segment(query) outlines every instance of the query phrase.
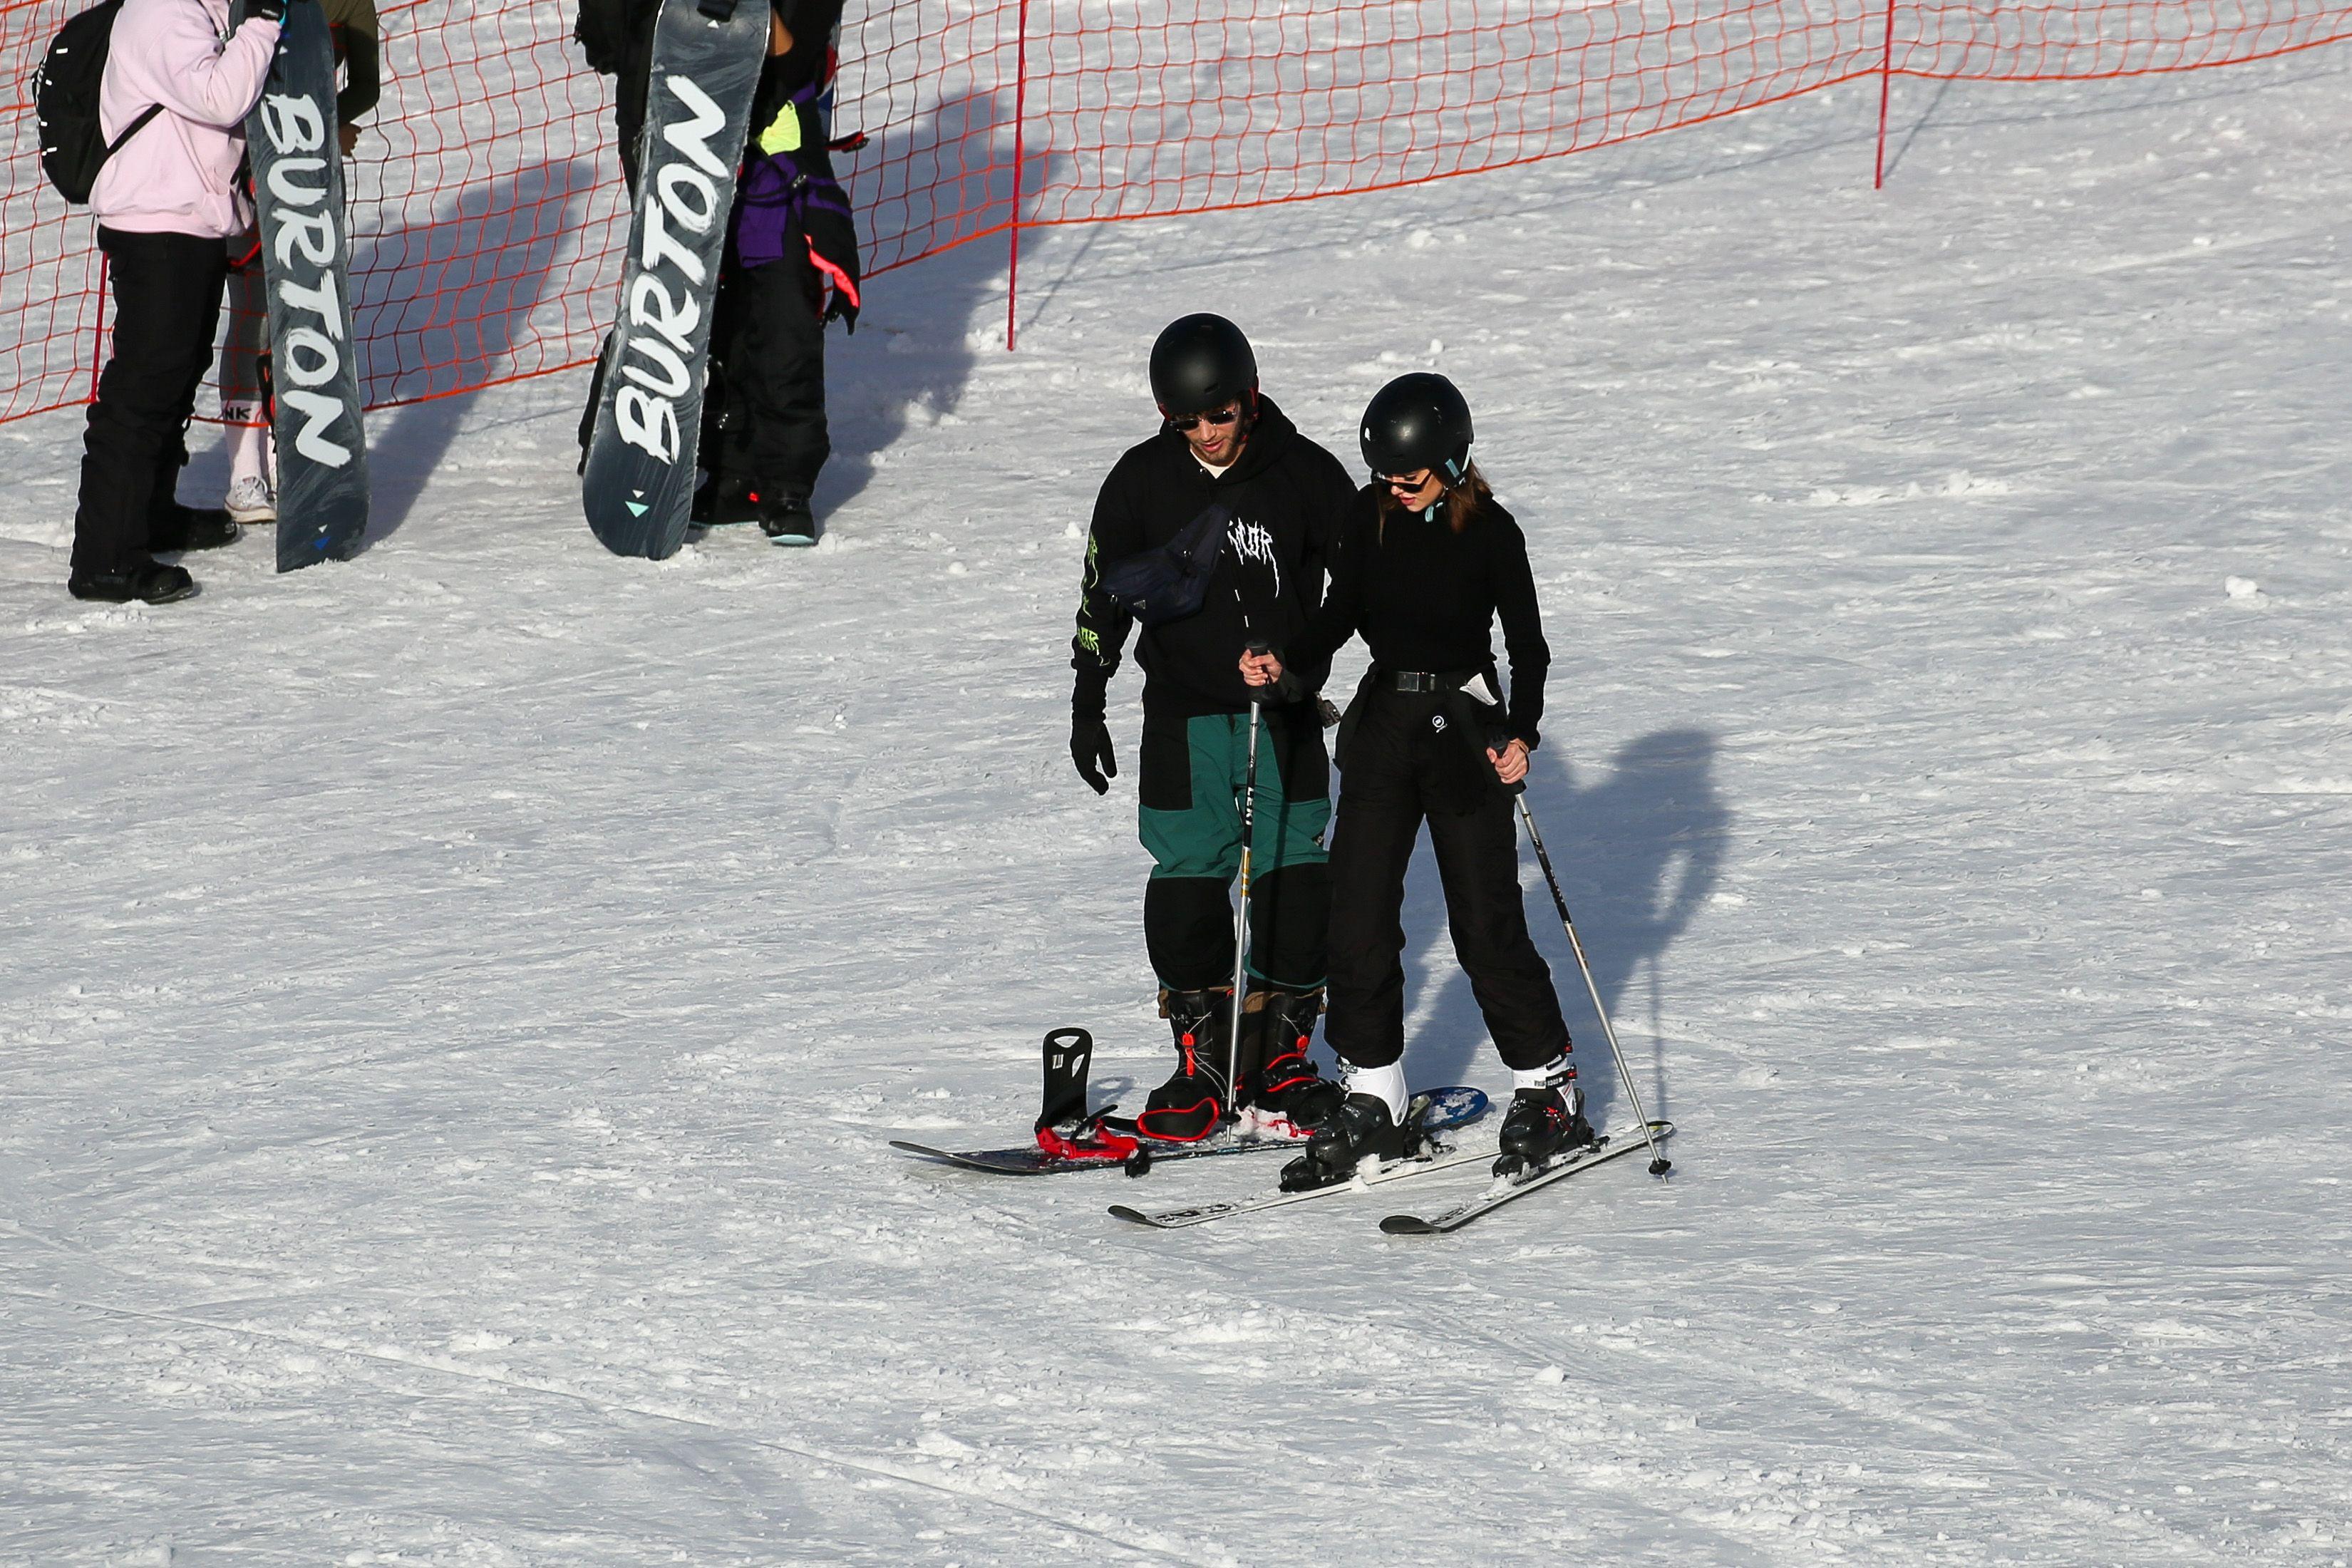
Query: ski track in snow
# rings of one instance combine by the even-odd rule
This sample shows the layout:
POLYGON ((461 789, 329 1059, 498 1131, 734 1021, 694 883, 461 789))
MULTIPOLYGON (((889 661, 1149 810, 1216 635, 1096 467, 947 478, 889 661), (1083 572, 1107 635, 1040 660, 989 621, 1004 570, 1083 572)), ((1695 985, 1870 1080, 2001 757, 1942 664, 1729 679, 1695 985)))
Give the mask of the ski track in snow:
MULTIPOLYGON (((374 416, 379 541, 357 562, 275 579, 266 537, 194 563, 205 595, 163 610, 86 607, 62 594, 79 426, 64 416, 0 428, 16 504, 0 533, 0 1563, 593 1564, 1455 1562, 2342 1564, 2352 1553, 2352 1164, 2341 1132, 2352 831, 2350 58, 2340 49, 2209 76, 2071 89, 1899 89, 1890 186, 1868 188, 1875 93, 1849 90, 1511 174, 1259 214, 1063 231, 1033 240, 1019 355, 1001 352, 1000 256, 983 245, 881 279, 857 338, 836 342, 827 542, 790 555, 730 530, 659 565, 608 558, 578 520, 569 378, 374 416), (1528 530, 1557 662, 1532 795, 1652 1112, 1678 1121, 1670 1183, 1621 1162, 1443 1238, 1382 1238, 1377 1218, 1474 1187, 1452 1176, 1191 1232, 1140 1233, 1101 1211, 1244 1194, 1271 1177, 1256 1161, 1013 1182, 923 1166, 884 1142, 1007 1142, 1034 1115, 1038 1035, 1062 1022, 1096 1030, 1097 1092, 1134 1102, 1165 1068, 1139 939, 1131 707, 1114 727, 1125 776, 1105 803, 1068 776, 1066 652, 1083 524, 1101 472, 1150 426, 1142 356, 1166 318, 1222 305, 1254 332, 1271 395, 1337 451, 1382 379, 1434 365, 1470 391, 1486 466, 1528 530)), ((1504 1090, 1422 862, 1408 897, 1414 1078, 1504 1090)), ((1632 1121, 1528 857, 1531 918, 1570 1005, 1598 1121, 1632 1121)))

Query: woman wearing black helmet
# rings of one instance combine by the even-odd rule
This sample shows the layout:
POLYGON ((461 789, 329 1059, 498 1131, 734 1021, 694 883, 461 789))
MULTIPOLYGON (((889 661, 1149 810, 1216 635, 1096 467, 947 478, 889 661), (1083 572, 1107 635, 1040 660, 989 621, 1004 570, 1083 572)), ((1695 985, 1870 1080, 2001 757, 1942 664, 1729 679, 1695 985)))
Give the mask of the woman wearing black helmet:
POLYGON ((1508 785, 1523 778, 1538 736, 1549 658, 1523 533, 1468 458, 1474 430, 1466 401, 1444 377, 1420 373, 1391 382, 1367 407, 1360 439, 1373 477, 1347 519, 1328 597, 1305 635, 1274 656, 1243 656, 1244 678, 1255 685, 1322 667, 1352 634, 1363 636, 1373 658, 1339 734, 1340 804, 1331 852, 1327 1042, 1353 1068, 1349 1097, 1283 1174, 1286 1188, 1307 1188, 1345 1180, 1366 1156, 1393 1158, 1404 1152, 1402 893, 1407 865, 1424 820, 1439 863, 1455 951, 1517 1090, 1501 1134, 1500 1174, 1590 1140, 1563 1017, 1547 965, 1526 928, 1508 785), (1489 637, 1500 618, 1512 676, 1506 704, 1489 637))

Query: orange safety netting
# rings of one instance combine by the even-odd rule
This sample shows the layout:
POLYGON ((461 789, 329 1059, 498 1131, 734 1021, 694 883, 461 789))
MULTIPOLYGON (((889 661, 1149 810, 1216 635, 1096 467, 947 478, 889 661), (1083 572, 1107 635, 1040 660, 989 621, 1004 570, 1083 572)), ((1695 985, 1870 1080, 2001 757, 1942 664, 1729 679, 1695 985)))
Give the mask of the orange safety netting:
MULTIPOLYGON (((2352 38, 2352 0, 2081 0, 1999 6, 1898 0, 854 0, 843 29, 835 132, 868 139, 838 159, 861 223, 868 276, 1013 227, 1160 216, 1373 190, 1524 163, 1698 122, 1853 79, 2077 80, 2224 66, 2352 38)), ((627 222, 610 135, 609 83, 585 70, 560 0, 403 0, 383 9, 384 93, 351 169, 352 286, 366 397, 374 405, 431 398, 581 363, 593 357, 617 279, 627 222)), ((28 80, 55 29, 85 0, 0 0, 0 63, 12 153, 0 178, 0 421, 87 401, 102 348, 101 280, 89 217, 57 198, 38 169, 28 80)))

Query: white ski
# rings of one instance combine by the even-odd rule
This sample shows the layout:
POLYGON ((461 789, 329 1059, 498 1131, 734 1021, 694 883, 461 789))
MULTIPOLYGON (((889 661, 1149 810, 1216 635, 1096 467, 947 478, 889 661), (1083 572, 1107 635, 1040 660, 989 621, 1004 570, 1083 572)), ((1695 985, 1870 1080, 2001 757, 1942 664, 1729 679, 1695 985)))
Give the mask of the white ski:
POLYGON ((1306 1202, 1364 1191, 1376 1185, 1492 1160, 1491 1152, 1458 1152, 1433 1141, 1425 1156, 1393 1163, 1371 1173, 1360 1173, 1349 1181, 1301 1192, 1280 1192, 1243 1200, 1215 1203, 1149 1214, 1123 1205, 1110 1205, 1108 1212, 1117 1217, 1158 1228, 1179 1228, 1306 1202))
MULTIPOLYGON (((1381 1230, 1389 1235, 1435 1235, 1454 1231, 1538 1188, 1626 1154, 1647 1152, 1650 1141, 1637 1136, 1621 1144, 1608 1138, 1561 1157, 1514 1183, 1499 1177, 1486 1192, 1429 1218, 1403 1214, 1391 1215, 1381 1222, 1381 1230)), ((1669 1121, 1651 1121, 1648 1125, 1650 1135, 1662 1144, 1675 1131, 1669 1121)))

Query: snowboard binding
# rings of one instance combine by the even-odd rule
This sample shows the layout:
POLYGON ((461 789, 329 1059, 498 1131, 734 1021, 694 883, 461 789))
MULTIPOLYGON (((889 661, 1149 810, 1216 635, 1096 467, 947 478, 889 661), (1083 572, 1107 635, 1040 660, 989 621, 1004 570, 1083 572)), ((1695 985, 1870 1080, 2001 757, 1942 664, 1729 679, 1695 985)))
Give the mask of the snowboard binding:
POLYGON ((1034 1128, 1038 1147, 1049 1156, 1068 1161, 1122 1164, 1131 1177, 1149 1171, 1151 1156, 1139 1139, 1113 1131, 1107 1123, 1115 1104, 1090 1110, 1087 1102, 1093 1037, 1084 1028, 1066 1027, 1048 1031, 1044 1039, 1043 1108, 1034 1128))

